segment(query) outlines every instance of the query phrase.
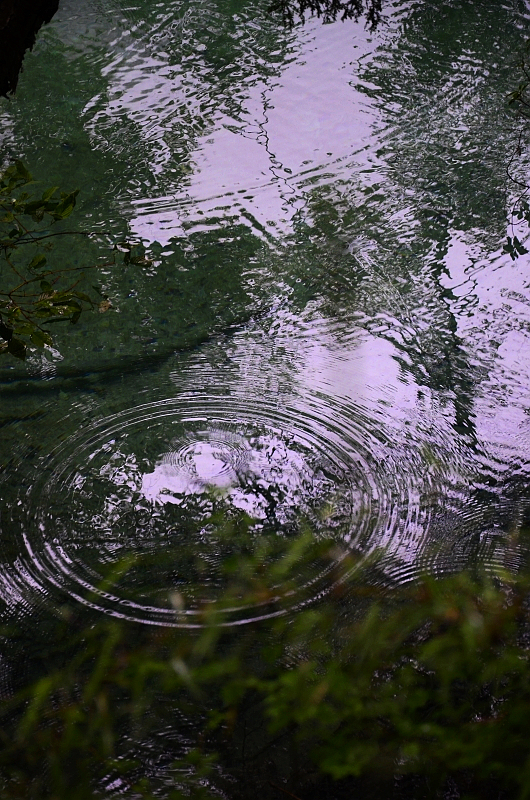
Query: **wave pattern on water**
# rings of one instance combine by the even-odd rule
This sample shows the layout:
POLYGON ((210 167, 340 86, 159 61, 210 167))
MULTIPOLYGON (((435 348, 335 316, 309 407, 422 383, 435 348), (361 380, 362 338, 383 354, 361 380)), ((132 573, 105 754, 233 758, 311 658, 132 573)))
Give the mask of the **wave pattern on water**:
MULTIPOLYGON (((252 538, 265 536, 288 537, 300 532, 300 525, 310 526, 317 535, 332 535, 347 551, 374 537, 392 539, 392 529, 400 523, 400 506, 414 516, 410 500, 400 496, 408 488, 392 484, 384 456, 385 445, 346 418, 340 409, 328 409, 315 400, 311 409, 284 408, 269 399, 254 407, 243 397, 204 397, 193 395, 175 401, 147 404, 106 419, 70 439, 45 459, 43 477, 34 483, 25 502, 27 515, 24 537, 28 557, 26 568, 36 583, 44 583, 48 590, 60 589, 107 612, 149 622, 179 624, 169 603, 172 590, 182 593, 187 607, 180 620, 192 625, 222 586, 221 567, 224 558, 241 548, 252 547, 252 538), (219 535, 211 521, 217 512, 227 520, 244 511, 253 519, 248 542, 233 542, 230 534, 219 535), (139 560, 114 592, 98 589, 100 567, 132 555, 139 560), (150 564, 145 587, 141 573, 150 564)), ((266 606, 232 610, 231 621, 244 621, 273 612, 266 606)), ((320 592, 322 575, 311 577, 309 594, 320 592)), ((292 598, 293 605, 307 597, 308 587, 302 585, 292 598)))
MULTIPOLYGON (((11 504, 9 528, 20 531, 20 554, 11 573, 4 576, 2 594, 14 604, 27 607, 29 595, 37 603, 77 601, 109 614, 151 624, 195 626, 225 587, 224 562, 256 551, 265 543, 288 541, 309 528, 316 539, 333 537, 340 552, 360 564, 376 551, 384 552, 376 580, 386 587, 416 579, 423 573, 442 574, 479 558, 492 567, 506 565, 506 517, 501 498, 482 499, 476 460, 464 442, 454 442, 452 411, 437 404, 434 393, 417 396, 415 387, 378 372, 379 360, 388 358, 379 339, 358 329, 357 338, 345 337, 314 308, 301 317, 287 307, 231 337, 209 345, 193 356, 179 356, 169 364, 167 397, 111 413, 112 404, 124 405, 118 388, 108 388, 107 414, 51 448, 52 437, 32 461, 22 449, 12 470, 16 500, 11 504), (237 524, 243 513, 253 518, 249 528, 237 524), (176 611, 171 602, 177 595, 185 606, 176 611), (277 369, 282 363, 291 365, 283 374, 277 369), (114 585, 107 577, 116 571, 114 585)), ((287 585, 277 585, 277 595, 254 605, 228 609, 225 624, 241 624, 285 609, 291 611, 329 590, 332 569, 319 566, 310 574, 294 571, 287 585)), ((522 523, 513 518, 514 543, 522 523)), ((137 377, 135 393, 147 397, 137 377)))
MULTIPOLYGON (((66 434, 62 445, 35 424, 32 437, 19 435, 2 478, 13 500, 2 523, 20 551, 0 578, 4 598, 29 610, 28 596, 77 599, 106 613, 150 623, 194 625, 223 587, 223 560, 269 540, 287 540, 307 525, 318 539, 330 533, 344 552, 363 555, 386 549, 379 580, 393 585, 481 560, 492 569, 519 564, 527 521, 530 363, 527 261, 514 265, 499 251, 506 233, 505 160, 511 136, 498 137, 507 68, 492 58, 504 41, 496 3, 396 3, 390 26, 373 41, 358 24, 282 30, 267 17, 263 4, 235 5, 229 14, 214 0, 130 4, 120 0, 81 5, 66 0, 55 23, 44 31, 39 51, 26 62, 34 80, 2 115, 10 148, 25 147, 62 186, 69 177, 89 192, 85 215, 116 230, 126 224, 149 248, 140 265, 116 263, 101 274, 102 288, 116 307, 96 327, 81 322, 61 348, 65 364, 34 354, 29 368, 72 414, 63 420, 50 401, 41 413, 66 434), (125 559, 130 568, 105 589, 105 576, 125 559), (244 512, 254 519, 242 540, 236 522, 244 512), (185 606, 178 619, 170 597, 181 594, 185 606), (60 76, 65 98, 57 105, 55 88, 60 76), (224 528, 211 522, 216 515, 228 521, 224 528)), ((299 587, 285 600, 291 608, 319 595, 329 576, 317 570, 313 576, 294 575, 299 587)), ((228 612, 230 625, 275 613, 273 601, 228 612)), ((12 370, 12 397, 28 405, 35 382, 16 387, 20 373, 12 370)), ((21 415, 12 432, 30 428, 21 415)), ((505 23, 518 15, 503 5, 505 23)))

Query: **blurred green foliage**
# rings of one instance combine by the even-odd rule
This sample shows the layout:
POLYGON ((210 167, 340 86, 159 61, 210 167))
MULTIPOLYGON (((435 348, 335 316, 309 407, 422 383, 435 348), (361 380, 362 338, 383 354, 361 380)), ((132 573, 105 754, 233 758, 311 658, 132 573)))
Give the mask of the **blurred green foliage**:
MULTIPOLYGON (((430 577, 408 586, 385 591, 374 560, 362 566, 331 542, 316 543, 304 536, 287 545, 271 577, 264 568, 263 554, 238 556, 227 567, 227 591, 218 602, 207 604, 199 628, 144 626, 113 619, 88 622, 80 608, 66 605, 57 611, 58 622, 46 645, 58 651, 55 666, 17 681, 17 650, 4 629, 5 653, 11 652, 13 691, 1 703, 0 796, 8 798, 206 797, 385 798, 527 798, 530 794, 530 746, 527 734, 530 704, 528 576, 461 574, 439 580, 430 577), (329 583, 318 599, 293 609, 289 575, 295 562, 309 568, 328 565, 329 583), (226 607, 275 595, 274 615, 248 625, 227 626, 226 607)), ((175 625, 186 624, 181 605, 175 602, 175 625)))

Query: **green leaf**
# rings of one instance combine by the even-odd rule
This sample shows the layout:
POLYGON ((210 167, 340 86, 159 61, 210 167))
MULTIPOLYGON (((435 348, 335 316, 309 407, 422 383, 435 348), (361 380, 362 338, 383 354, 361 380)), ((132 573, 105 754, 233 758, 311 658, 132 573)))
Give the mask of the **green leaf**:
POLYGON ((22 161, 16 159, 15 163, 16 171, 18 175, 22 179, 27 182, 31 182, 33 179, 31 174, 26 167, 22 161))
POLYGON ((43 347, 46 345, 51 345, 53 341, 51 336, 47 333, 43 331, 36 329, 31 335, 31 339, 32 343, 39 347, 43 347))
POLYGON ((17 306, 16 306, 9 308, 9 315, 8 313, 10 324, 14 321, 20 319, 22 315, 21 309, 17 306))
POLYGON ((51 187, 42 194, 42 200, 45 204, 49 200, 58 189, 59 187, 53 186, 55 187, 51 187))
POLYGON ((26 345, 20 340, 13 337, 9 340, 7 349, 9 353, 15 357, 25 361, 26 355, 26 345))
POLYGON ((70 313, 81 313, 82 309, 82 306, 74 300, 69 300, 65 307, 68 311, 70 313))
POLYGON ((90 296, 85 293, 77 291, 76 291, 72 293, 72 296, 75 297, 80 300, 90 304, 94 306, 94 303, 90 296))
POLYGON ((13 178, 17 173, 17 169, 15 165, 11 165, 4 171, 4 175, 6 179, 13 178))
POLYGON ((28 267, 29 270, 34 270, 41 269, 46 263, 46 257, 41 253, 37 253, 33 258, 29 264, 28 267))
POLYGON ((75 190, 74 192, 64 195, 59 203, 55 206, 54 210, 50 212, 56 220, 64 219, 68 217, 74 209, 76 202, 76 197, 80 190, 75 190))
POLYGON ((40 288, 43 293, 48 293, 53 291, 53 289, 52 284, 45 280, 40 281, 40 288))
POLYGON ((16 325, 14 332, 15 333, 20 336, 24 336, 31 335, 35 329, 35 324, 27 322, 20 325, 16 325))
POLYGON ((39 200, 33 201, 26 204, 24 209, 24 213, 30 215, 35 215, 40 211, 44 212, 43 203, 39 200))

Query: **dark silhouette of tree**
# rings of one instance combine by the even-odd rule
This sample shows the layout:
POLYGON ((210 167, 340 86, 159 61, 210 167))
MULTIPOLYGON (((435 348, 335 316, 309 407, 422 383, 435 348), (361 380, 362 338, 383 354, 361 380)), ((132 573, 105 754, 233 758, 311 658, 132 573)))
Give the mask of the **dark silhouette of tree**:
POLYGON ((37 32, 43 24, 49 22, 58 9, 59 0, 0 0, 0 96, 15 91, 25 52, 33 46, 37 32))
POLYGON ((273 0, 269 7, 269 12, 281 14, 285 24, 292 26, 297 16, 304 22, 306 14, 323 18, 324 23, 333 22, 339 18, 343 20, 352 19, 356 21, 364 15, 368 24, 372 29, 376 28, 381 19, 383 0, 273 0))

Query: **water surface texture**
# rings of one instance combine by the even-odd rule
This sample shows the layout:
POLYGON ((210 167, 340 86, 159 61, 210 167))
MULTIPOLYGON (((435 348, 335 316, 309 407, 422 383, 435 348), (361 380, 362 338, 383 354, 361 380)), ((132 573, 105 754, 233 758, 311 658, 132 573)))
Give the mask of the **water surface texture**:
MULTIPOLYGON (((504 99, 518 81, 515 64, 529 25, 524 6, 517 2, 407 2, 388 4, 385 24, 373 34, 356 22, 323 25, 314 19, 289 31, 267 13, 266 2, 66 0, 27 56, 16 97, 0 102, 0 152, 5 163, 20 157, 45 184, 82 190, 70 225, 100 233, 100 239, 56 246, 57 263, 107 263, 90 274, 114 304, 106 315, 86 315, 72 330, 56 332, 56 348, 32 353, 25 366, 3 359, 0 374, 2 396, 0 593, 9 610, 22 615, 74 600, 109 614, 154 624, 199 624, 202 609, 223 590, 222 567, 225 558, 264 539, 295 537, 309 528, 316 538, 332 536, 343 551, 365 555, 385 547, 388 586, 474 564, 515 569, 526 559, 529 521, 530 377, 528 257, 513 262, 503 251, 517 187, 506 175, 519 132, 504 99), (212 517, 235 521, 244 513, 253 518, 243 545, 212 524, 212 517), (140 244, 142 257, 127 265, 111 245, 124 239, 140 244), (102 577, 127 558, 131 567, 109 588, 102 577), (184 604, 177 618, 173 600, 177 594, 184 604)), ((325 575, 314 572, 291 595, 291 609, 320 592, 325 575)), ((243 623, 274 612, 267 602, 230 610, 228 622, 243 623)), ((511 168, 524 180, 526 164, 518 158, 511 168)))

